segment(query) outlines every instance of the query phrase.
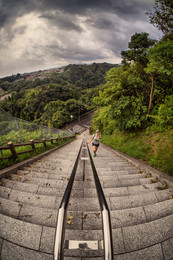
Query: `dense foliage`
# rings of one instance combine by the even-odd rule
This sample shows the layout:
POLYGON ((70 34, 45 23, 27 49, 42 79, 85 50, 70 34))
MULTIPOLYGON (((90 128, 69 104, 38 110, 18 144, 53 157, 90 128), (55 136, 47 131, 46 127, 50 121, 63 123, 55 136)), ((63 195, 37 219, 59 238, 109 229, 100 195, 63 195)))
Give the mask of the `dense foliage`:
MULTIPOLYGON (((107 133, 112 133, 117 126, 119 130, 132 131, 136 131, 142 129, 144 129, 153 123, 159 125, 160 129, 169 128, 173 125, 173 59, 173 41, 168 40, 159 42, 152 47, 146 50, 143 40, 144 33, 139 34, 135 34, 135 37, 132 36, 129 46, 133 46, 138 37, 138 43, 141 41, 140 47, 136 47, 135 51, 123 51, 122 53, 124 65, 118 68, 112 68, 107 74, 106 78, 107 82, 103 91, 100 91, 99 96, 94 99, 95 103, 101 108, 96 114, 94 124, 104 132, 107 133), (141 58, 139 60, 138 50, 140 48, 141 58)), ((154 42, 147 38, 147 42, 154 42)))
POLYGON ((0 88, 4 91, 3 96, 7 93, 13 93, 11 97, 2 101, 0 105, 5 111, 16 117, 44 125, 58 128, 76 118, 80 114, 82 114, 91 109, 95 106, 92 100, 95 95, 98 95, 99 90, 103 87, 99 86, 105 83, 105 73, 111 68, 118 65, 114 65, 106 63, 99 64, 95 63, 89 65, 68 65, 63 73, 51 73, 43 79, 36 78, 31 80, 26 80, 26 79, 14 81, 15 77, 14 76, 1 79, 0 84, 0 88))
POLYGON ((172 0, 155 0, 154 10, 155 11, 147 13, 149 14, 150 22, 165 34, 173 35, 173 4, 172 0))
POLYGON ((98 107, 93 120, 93 129, 99 129, 102 133, 102 142, 114 148, 134 157, 145 160, 153 166, 162 170, 172 175, 173 169, 172 156, 173 158, 173 64, 173 48, 172 15, 172 2, 164 0, 155 0, 155 8, 154 13, 150 13, 151 22, 159 28, 164 34, 162 38, 159 42, 149 38, 148 33, 136 33, 132 36, 128 46, 129 49, 121 52, 122 60, 122 66, 118 68, 113 68, 107 72, 106 79, 106 83, 103 89, 94 100, 98 107))

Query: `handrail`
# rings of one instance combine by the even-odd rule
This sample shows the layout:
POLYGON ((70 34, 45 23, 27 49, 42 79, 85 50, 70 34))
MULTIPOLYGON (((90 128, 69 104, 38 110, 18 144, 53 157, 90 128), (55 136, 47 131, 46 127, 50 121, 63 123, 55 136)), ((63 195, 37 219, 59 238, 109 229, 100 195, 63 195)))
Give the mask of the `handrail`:
POLYGON ((102 218, 103 237, 104 251, 104 259, 107 260, 112 260, 114 259, 113 248, 112 232, 111 225, 110 212, 104 195, 100 182, 95 166, 89 150, 88 145, 87 146, 89 155, 91 163, 93 173, 96 187, 97 191, 98 198, 100 206, 102 218))
POLYGON ((70 197, 71 192, 75 176, 78 164, 80 153, 82 147, 82 143, 72 171, 70 178, 65 191, 59 207, 57 222, 55 238, 54 251, 54 260, 62 260, 63 258, 63 247, 65 231, 65 221, 68 204, 70 197))

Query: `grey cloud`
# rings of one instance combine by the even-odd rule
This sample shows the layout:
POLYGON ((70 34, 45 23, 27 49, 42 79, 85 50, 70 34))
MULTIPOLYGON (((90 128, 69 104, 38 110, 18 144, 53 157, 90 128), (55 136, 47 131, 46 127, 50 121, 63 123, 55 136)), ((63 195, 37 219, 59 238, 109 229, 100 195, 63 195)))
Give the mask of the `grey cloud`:
POLYGON ((1 13, 0 16, 0 27, 3 27, 4 26, 6 21, 7 21, 8 17, 8 14, 5 14, 1 13))
POLYGON ((33 11, 43 12, 47 10, 59 10, 73 14, 85 14, 90 11, 98 12, 102 10, 112 12, 118 15, 125 15, 130 17, 130 15, 137 14, 142 10, 147 9, 145 10, 151 9, 153 4, 154 0, 147 1, 143 0, 140 1, 136 0, 105 0, 67 0, 44 0, 38 1, 30 0, 32 1, 22 0, 2 0, 2 7, 14 16, 23 13, 33 11))
POLYGON ((26 13, 28 13, 34 10, 35 5, 34 5, 33 1, 28 2, 27 0, 2 0, 2 2, 0 10, 0 15, 5 15, 6 22, 8 22, 8 19, 11 20, 14 18, 18 17, 26 13))
POLYGON ((37 67, 45 68, 49 64, 59 62, 62 64, 73 63, 80 60, 84 62, 98 60, 105 61, 108 59, 120 57, 121 50, 126 50, 128 46, 128 42, 132 34, 143 31, 152 32, 151 25, 146 22, 147 18, 145 12, 151 8, 155 0, 70 0, 30 0, 1 0, 0 15, 0 42, 1 68, 3 67, 2 71, 6 71, 5 66, 10 71, 15 71, 19 68, 18 72, 23 69, 31 71, 33 63, 33 70, 37 67), (26 24, 22 24, 23 16, 30 13, 32 14, 33 19, 36 19, 36 27, 32 26, 25 20, 26 24), (20 45, 20 51, 18 48, 18 36, 26 46, 20 45), (38 34, 33 34, 35 29, 38 34), (31 32, 28 32, 29 28, 31 28, 31 32))
POLYGON ((86 18, 86 23, 92 26, 93 27, 100 29, 103 29, 108 30, 113 29, 114 31, 115 27, 115 23, 110 19, 105 18, 101 17, 97 17, 95 20, 93 16, 91 19, 91 17, 87 19, 86 18))
POLYGON ((14 31, 14 34, 22 34, 27 30, 27 26, 23 25, 21 26, 20 26, 15 29, 14 29, 13 33, 14 31))
POLYGON ((55 0, 49 1, 51 0, 43 0, 42 2, 44 8, 45 6, 50 9, 55 8, 57 8, 66 12, 73 14, 85 14, 87 10, 92 9, 97 9, 99 10, 103 8, 106 9, 108 8, 110 1, 111 0, 86 0, 58 0, 60 1, 55 0))
POLYGON ((73 30, 78 32, 82 32, 83 29, 78 25, 78 23, 77 18, 73 17, 69 17, 69 16, 63 13, 57 12, 49 12, 44 14, 38 17, 40 18, 47 19, 50 24, 57 26, 57 27, 68 31, 73 30))

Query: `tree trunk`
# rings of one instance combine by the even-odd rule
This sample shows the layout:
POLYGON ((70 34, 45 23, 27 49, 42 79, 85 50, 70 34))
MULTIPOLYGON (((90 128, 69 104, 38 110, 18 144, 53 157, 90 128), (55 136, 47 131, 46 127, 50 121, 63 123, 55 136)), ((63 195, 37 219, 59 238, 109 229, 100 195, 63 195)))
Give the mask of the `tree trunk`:
POLYGON ((152 83, 150 95, 150 100, 148 108, 148 113, 146 114, 149 114, 151 109, 152 102, 154 91, 154 78, 152 74, 151 79, 152 83))

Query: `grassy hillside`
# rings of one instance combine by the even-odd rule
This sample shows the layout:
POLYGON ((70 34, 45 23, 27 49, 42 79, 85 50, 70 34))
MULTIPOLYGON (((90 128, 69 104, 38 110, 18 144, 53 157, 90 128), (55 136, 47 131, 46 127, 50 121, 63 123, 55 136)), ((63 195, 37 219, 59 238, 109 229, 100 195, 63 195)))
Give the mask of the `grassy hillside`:
POLYGON ((108 145, 113 148, 118 150, 128 155, 144 161, 149 164, 155 168, 159 169, 173 176, 173 129, 162 132, 157 132, 145 130, 146 131, 138 132, 137 134, 133 133, 125 133, 118 131, 120 130, 116 130, 110 135, 102 134, 102 142, 108 145))

